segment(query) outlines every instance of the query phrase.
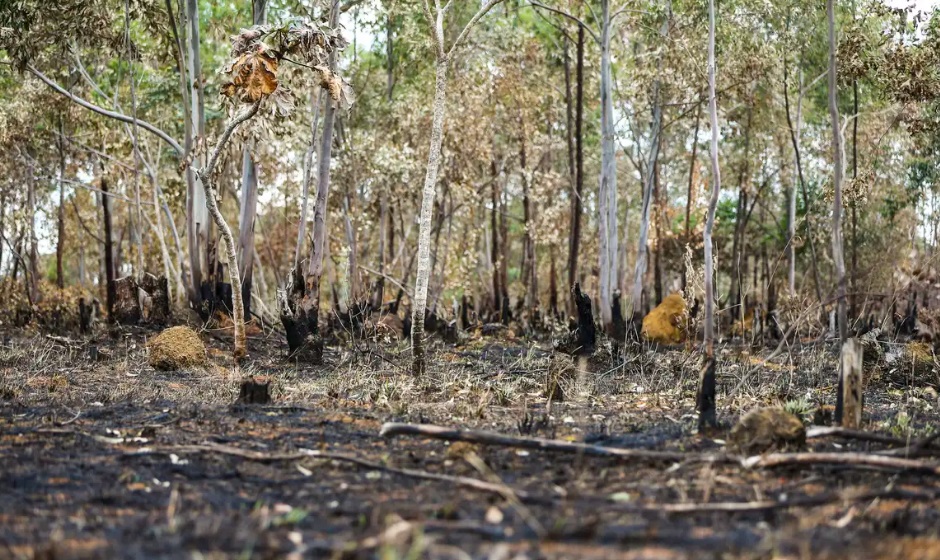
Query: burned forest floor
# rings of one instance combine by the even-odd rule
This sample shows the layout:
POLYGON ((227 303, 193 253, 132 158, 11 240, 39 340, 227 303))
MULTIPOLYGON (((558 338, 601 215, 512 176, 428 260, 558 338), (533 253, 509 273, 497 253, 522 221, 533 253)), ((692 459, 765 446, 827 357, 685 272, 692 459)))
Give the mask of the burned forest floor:
POLYGON ((639 349, 619 360, 603 345, 588 363, 571 368, 571 357, 552 354, 552 342, 475 337, 456 347, 435 341, 426 377, 412 377, 406 341, 328 347, 325 366, 289 364, 281 334, 260 332, 249 339, 250 360, 235 374, 224 337, 203 332, 211 363, 208 367, 159 372, 148 365, 147 339, 156 332, 133 331, 103 343, 94 358, 80 339, 8 332, 0 349, 0 558, 457 558, 634 558, 669 559, 940 558, 940 446, 930 438, 940 426, 936 368, 906 371, 905 360, 866 365, 864 432, 828 433, 810 427, 835 400, 836 349, 826 342, 797 346, 767 362, 771 350, 728 344, 720 348, 717 413, 725 428, 707 436, 698 436, 695 399, 700 363, 688 349, 639 349), (728 444, 728 430, 749 409, 778 405, 804 419, 810 431, 803 449, 772 449, 762 458, 789 457, 776 463, 735 452, 728 444), (492 432, 518 438, 492 445, 408 435, 385 437, 379 433, 388 421, 492 432), (268 405, 235 405, 244 375, 265 376, 270 382, 274 400, 268 405), (531 438, 549 438, 555 445, 540 449, 531 438), (606 456, 608 449, 631 451, 606 456))

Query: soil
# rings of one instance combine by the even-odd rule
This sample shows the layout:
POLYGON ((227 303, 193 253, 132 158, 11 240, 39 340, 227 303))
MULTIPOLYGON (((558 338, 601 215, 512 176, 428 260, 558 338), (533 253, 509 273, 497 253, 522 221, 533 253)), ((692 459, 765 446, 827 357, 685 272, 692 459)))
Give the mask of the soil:
MULTIPOLYGON (((706 438, 695 433, 696 357, 682 349, 639 351, 622 364, 599 348, 584 370, 566 381, 564 402, 549 403, 544 396, 551 343, 529 346, 490 339, 473 340, 462 347, 435 346, 427 379, 414 379, 408 371, 407 347, 358 342, 355 349, 327 348, 326 366, 311 368, 288 363, 281 333, 260 331, 250 341, 251 360, 235 375, 224 335, 202 332, 214 365, 210 370, 162 372, 147 366, 146 340, 155 333, 128 331, 94 346, 102 350, 93 361, 84 340, 7 334, 0 355, 0 558, 633 558, 666 559, 940 558, 940 477, 928 474, 819 465, 749 470, 737 462, 667 461, 615 458, 404 437, 385 439, 378 434, 384 422, 412 422, 582 442, 611 447, 682 452, 692 457, 725 453, 726 429, 706 438), (275 401, 269 405, 235 405, 245 375, 266 375, 275 401), (416 478, 413 471, 483 480, 502 486, 498 492, 467 488, 452 481, 416 478), (339 454, 361 462, 319 458, 315 452, 339 454), (751 511, 726 511, 734 503, 751 511), (362 460, 393 470, 362 466, 362 460)), ((769 365, 744 350, 726 346, 719 362, 719 418, 727 426, 756 405, 802 403, 809 419, 815 405, 834 401, 834 354, 829 347, 807 347, 769 365)), ((896 387, 874 381, 866 388, 865 430, 914 439, 929 435, 940 419, 936 394, 919 387, 896 387)), ((887 448, 887 444, 832 437, 808 440, 810 451, 870 452, 887 448)), ((920 459, 936 466, 936 456, 920 459)))

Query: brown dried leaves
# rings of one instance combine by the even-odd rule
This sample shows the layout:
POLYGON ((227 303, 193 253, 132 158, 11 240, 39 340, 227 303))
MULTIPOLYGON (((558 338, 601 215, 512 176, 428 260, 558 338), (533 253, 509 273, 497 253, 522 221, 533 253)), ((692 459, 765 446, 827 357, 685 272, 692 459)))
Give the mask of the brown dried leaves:
POLYGON ((267 95, 274 93, 278 86, 277 74, 278 60, 269 56, 263 51, 242 54, 225 73, 231 74, 231 80, 223 85, 221 90, 223 95, 232 98, 236 98, 246 103, 255 103, 267 95))

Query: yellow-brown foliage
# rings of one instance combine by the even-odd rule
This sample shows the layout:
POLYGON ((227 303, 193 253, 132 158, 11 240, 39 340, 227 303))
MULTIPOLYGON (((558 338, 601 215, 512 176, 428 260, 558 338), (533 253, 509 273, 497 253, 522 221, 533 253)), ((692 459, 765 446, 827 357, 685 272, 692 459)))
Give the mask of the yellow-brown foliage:
POLYGON ((678 344, 683 342, 686 338, 687 311, 685 302, 680 293, 676 292, 667 297, 642 320, 642 335, 647 341, 663 344, 678 344))
POLYGON ((148 343, 150 365, 156 369, 169 371, 173 371, 195 367, 204 367, 208 365, 206 347, 195 331, 185 326, 167 328, 148 343))
POLYGON ((805 444, 806 432, 803 423, 795 416, 780 408, 770 407, 755 409, 743 416, 730 432, 729 441, 730 446, 736 450, 746 453, 761 453, 772 449, 791 448, 800 448, 805 444))

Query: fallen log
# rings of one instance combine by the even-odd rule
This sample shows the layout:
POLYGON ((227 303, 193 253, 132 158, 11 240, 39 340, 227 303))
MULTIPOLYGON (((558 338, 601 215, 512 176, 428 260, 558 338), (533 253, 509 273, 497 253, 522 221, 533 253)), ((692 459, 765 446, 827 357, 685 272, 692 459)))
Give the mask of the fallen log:
POLYGON ((614 448, 582 443, 542 438, 513 436, 491 432, 456 429, 433 425, 398 423, 386 423, 381 427, 380 436, 389 437, 408 435, 440 440, 461 441, 486 445, 569 453, 643 461, 662 462, 698 462, 731 463, 739 462, 740 458, 723 454, 699 454, 669 451, 658 451, 654 450, 614 448))

